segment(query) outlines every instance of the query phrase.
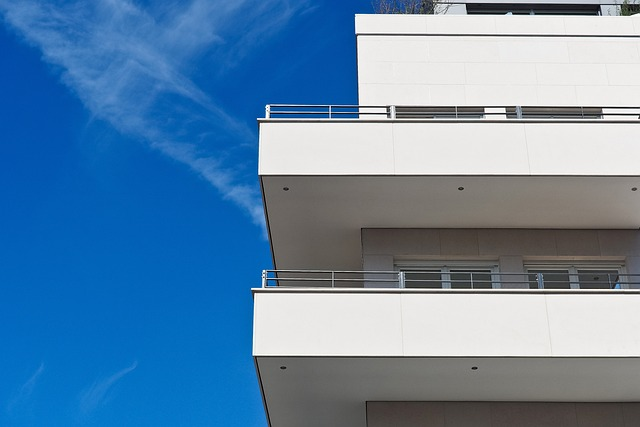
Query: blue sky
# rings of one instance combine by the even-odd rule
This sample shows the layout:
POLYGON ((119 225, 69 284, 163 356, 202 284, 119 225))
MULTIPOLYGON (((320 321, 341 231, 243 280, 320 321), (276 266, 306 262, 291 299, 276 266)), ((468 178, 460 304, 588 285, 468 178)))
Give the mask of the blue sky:
POLYGON ((0 0, 0 426, 266 426, 251 354, 252 287, 259 286, 260 271, 272 264, 264 227, 257 175, 257 117, 262 117, 265 103, 357 103, 353 14, 371 12, 369 0, 316 1, 294 0, 72 1, 0 0))

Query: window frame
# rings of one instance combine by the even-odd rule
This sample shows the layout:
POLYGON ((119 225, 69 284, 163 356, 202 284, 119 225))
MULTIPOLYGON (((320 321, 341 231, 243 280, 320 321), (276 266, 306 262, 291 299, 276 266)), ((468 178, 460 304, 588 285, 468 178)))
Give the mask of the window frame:
MULTIPOLYGON (((469 289, 473 290, 482 289, 501 289, 499 270, 499 266, 497 262, 493 261, 447 261, 443 262, 439 261, 397 261, 393 263, 395 271, 403 273, 403 277, 405 272, 430 272, 436 269, 440 269, 440 280, 441 286, 432 288, 422 287, 415 287, 415 289, 469 289), (491 274, 491 288, 456 288, 452 286, 451 273, 460 273, 462 272, 491 274), (487 269, 488 272, 482 271, 487 269)), ((400 287, 405 287, 403 282, 400 287)))
MULTIPOLYGON (((625 276, 626 272, 624 264, 620 263, 576 263, 572 264, 566 263, 524 263, 524 274, 528 277, 533 274, 537 274, 535 270, 556 270, 559 272, 567 272, 569 283, 569 288, 540 288, 538 283, 538 289, 569 289, 573 290, 598 289, 617 289, 616 287, 600 288, 582 288, 580 285, 580 275, 585 274, 584 271, 616 270, 618 276, 625 276), (582 274, 578 272, 582 270, 582 274)), ((621 282, 619 289, 629 289, 629 283, 621 282)), ((528 280, 530 284, 532 280, 528 280)))

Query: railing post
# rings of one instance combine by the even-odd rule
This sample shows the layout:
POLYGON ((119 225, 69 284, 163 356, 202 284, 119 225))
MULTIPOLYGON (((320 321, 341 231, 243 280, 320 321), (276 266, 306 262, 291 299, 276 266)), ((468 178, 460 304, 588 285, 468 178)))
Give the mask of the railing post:
POLYGON ((455 118, 458 119, 458 108, 459 107, 455 106, 455 118))
POLYGON ((394 120, 395 118, 396 120, 396 107, 395 105, 391 105, 390 107, 389 105, 389 111, 390 119, 394 120))
POLYGON ((473 272, 470 272, 470 281, 471 289, 474 289, 473 276, 473 272))
POLYGON ((334 288, 335 286, 335 271, 331 271, 331 288, 334 288))
POLYGON ((265 116, 268 120, 270 117, 270 106, 268 103, 265 107, 265 116))
POLYGON ((328 118, 331 119, 332 117, 332 107, 330 104, 328 107, 328 118))
POLYGON ((399 288, 405 288, 405 276, 404 271, 399 271, 398 274, 398 278, 399 288))
POLYGON ((262 270, 262 288, 266 288, 267 286, 267 272, 266 270, 262 270))
POLYGON ((538 273, 536 274, 537 278, 536 279, 538 283, 538 288, 540 289, 544 289, 544 280, 543 275, 542 273, 538 273))
POLYGON ((522 107, 520 106, 516 106, 516 115, 517 119, 521 119, 523 118, 523 114, 522 107))

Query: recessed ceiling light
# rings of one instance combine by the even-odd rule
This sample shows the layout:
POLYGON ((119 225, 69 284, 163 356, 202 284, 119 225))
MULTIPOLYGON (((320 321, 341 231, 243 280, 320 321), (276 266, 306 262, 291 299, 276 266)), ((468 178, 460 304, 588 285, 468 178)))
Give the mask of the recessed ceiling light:
POLYGON ((631 191, 636 191, 639 189, 637 187, 633 187, 632 186, 631 191))
POLYGON ((281 371, 282 370, 286 370, 288 368, 285 366, 280 366, 281 371))
POLYGON ((284 192, 285 191, 289 191, 289 187, 283 187, 284 192))
POLYGON ((477 366, 473 366, 472 365, 471 370, 478 370, 478 367, 477 366))
POLYGON ((465 188, 461 186, 459 187, 458 188, 459 191, 463 191, 465 188))

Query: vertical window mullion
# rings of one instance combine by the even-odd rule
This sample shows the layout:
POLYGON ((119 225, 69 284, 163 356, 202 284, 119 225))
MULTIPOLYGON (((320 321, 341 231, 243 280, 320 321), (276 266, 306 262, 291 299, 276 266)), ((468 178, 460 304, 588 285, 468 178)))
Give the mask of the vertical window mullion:
POLYGON ((442 288, 445 289, 452 289, 450 270, 448 267, 443 267, 441 270, 442 284, 442 288))

